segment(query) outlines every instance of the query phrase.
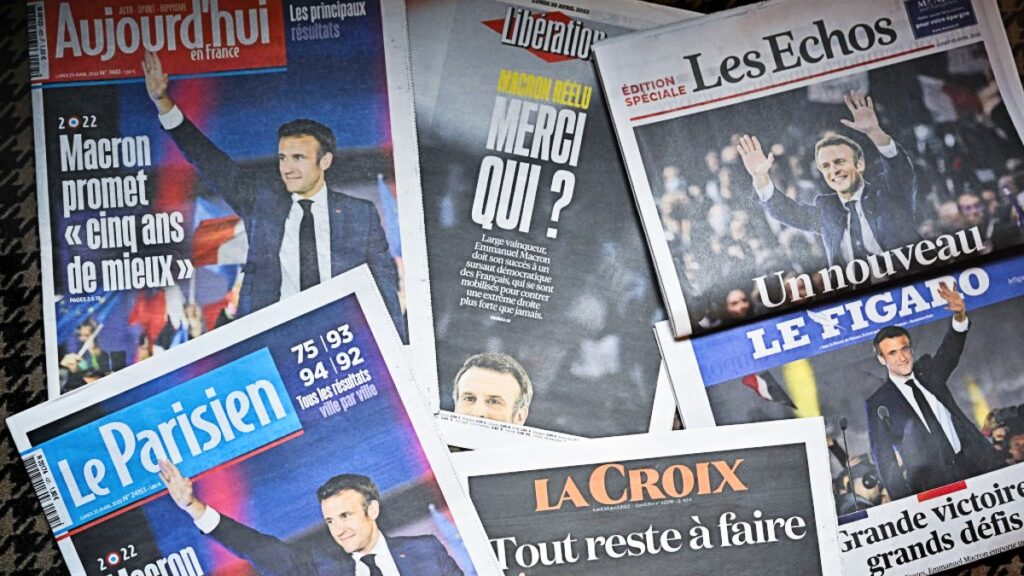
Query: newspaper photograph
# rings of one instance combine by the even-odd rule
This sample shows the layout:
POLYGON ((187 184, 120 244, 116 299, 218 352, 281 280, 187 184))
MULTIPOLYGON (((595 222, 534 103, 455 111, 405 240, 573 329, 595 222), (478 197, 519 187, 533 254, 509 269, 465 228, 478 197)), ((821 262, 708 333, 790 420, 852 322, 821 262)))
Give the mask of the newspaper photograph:
POLYGON ((142 574, 308 576, 331 574, 494 574, 495 568, 480 521, 457 478, 433 420, 412 377, 390 315, 368 267, 363 265, 307 290, 303 297, 269 306, 220 329, 219 336, 186 343, 139 365, 128 367, 103 381, 8 418, 7 422, 68 567, 75 575, 138 576, 142 574))
POLYGON ((364 263, 369 266, 398 330, 405 340, 402 234, 397 200, 416 178, 416 152, 403 1, 375 0, 324 3, 317 0, 121 1, 45 0, 28 4, 28 18, 44 298, 48 392, 52 398, 158 354, 364 263))
POLYGON ((423 258, 407 258, 406 278, 410 291, 409 321, 418 380, 431 398, 448 443, 467 448, 485 448, 531 440, 607 436, 670 429, 673 408, 669 389, 658 395, 660 356, 649 325, 665 317, 657 292, 655 276, 591 60, 592 44, 603 38, 694 16, 690 13, 638 2, 564 2, 472 0, 409 0, 408 9, 421 173, 421 194, 400 206, 404 227, 422 232, 423 258))
POLYGON ((1024 357, 1019 353, 1024 347, 1024 255, 996 260, 826 306, 816 307, 685 341, 675 340, 666 321, 656 327, 686 427, 698 427, 824 416, 826 424, 825 442, 831 454, 831 485, 840 524, 840 542, 846 574, 894 575, 930 573, 955 567, 1024 543, 1024 357))
POLYGON ((634 574, 691 575, 714 574, 841 575, 835 517, 828 491, 828 454, 818 439, 825 431, 820 418, 778 422, 596 439, 546 446, 542 454, 524 447, 505 448, 497 458, 494 451, 476 451, 453 454, 456 470, 477 509, 503 574, 609 575, 634 574))
POLYGON ((682 23, 603 42, 595 48, 597 64, 676 338, 686 337, 874 287, 887 282, 1024 244, 1024 146, 1021 139, 1024 96, 995 0, 816 2, 812 0, 776 0, 713 15, 696 23, 682 23))

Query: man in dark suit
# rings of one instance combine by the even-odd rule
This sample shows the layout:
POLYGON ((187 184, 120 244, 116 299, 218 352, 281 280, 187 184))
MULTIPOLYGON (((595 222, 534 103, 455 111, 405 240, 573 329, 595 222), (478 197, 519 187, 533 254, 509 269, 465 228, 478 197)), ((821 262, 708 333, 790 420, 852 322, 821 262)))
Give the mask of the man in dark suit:
POLYGON ((407 576, 411 575, 460 576, 464 573, 434 536, 386 537, 376 524, 381 510, 379 489, 369 477, 353 474, 343 474, 331 478, 316 491, 327 531, 318 535, 315 542, 307 546, 292 545, 221 515, 214 509, 196 498, 191 484, 170 461, 160 461, 160 475, 175 503, 190 515, 198 528, 235 554, 247 560, 264 576, 407 576))
POLYGON ((161 124, 197 171, 208 188, 223 198, 244 221, 249 243, 238 307, 239 316, 264 307, 362 264, 368 264, 398 330, 404 340, 405 328, 398 296, 398 275, 376 207, 370 202, 352 197, 326 186, 326 172, 333 164, 336 141, 331 129, 313 120, 298 119, 279 127, 278 158, 281 181, 268 185, 245 177, 242 167, 210 141, 180 110, 168 96, 168 79, 156 54, 147 51, 143 62, 147 91, 157 108, 161 124))
POLYGON ((774 154, 765 155, 758 138, 747 135, 741 137, 737 148, 746 169, 753 179, 753 185, 767 213, 786 225, 821 235, 829 264, 845 265, 854 259, 861 259, 922 240, 916 231, 915 211, 916 193, 916 178, 911 161, 904 150, 880 127, 872 99, 855 92, 844 98, 853 120, 841 119, 842 124, 867 136, 878 149, 884 169, 878 182, 868 182, 862 177, 866 167, 863 149, 855 141, 838 134, 829 135, 818 141, 815 147, 815 163, 832 193, 818 195, 810 205, 800 203, 788 197, 774 186, 769 173, 774 161, 774 154))
POLYGON ((940 282, 939 294, 947 303, 947 309, 954 313, 950 327, 934 356, 924 355, 915 360, 909 333, 899 326, 888 326, 878 331, 873 341, 876 358, 888 371, 887 377, 866 403, 871 450, 884 486, 893 500, 992 471, 1000 465, 991 445, 956 403, 947 383, 962 354, 969 324, 963 299, 956 289, 940 282))

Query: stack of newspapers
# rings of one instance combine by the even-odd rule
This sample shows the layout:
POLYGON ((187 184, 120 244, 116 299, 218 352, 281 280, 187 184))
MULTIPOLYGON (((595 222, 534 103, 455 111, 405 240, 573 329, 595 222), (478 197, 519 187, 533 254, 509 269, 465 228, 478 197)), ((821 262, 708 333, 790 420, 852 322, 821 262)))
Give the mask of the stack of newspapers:
POLYGON ((6 421, 70 572, 90 576, 300 575, 795 574, 891 576, 940 572, 1024 543, 1024 95, 995 0, 776 0, 705 16, 628 0, 39 0, 27 3, 43 279, 48 401, 6 421))

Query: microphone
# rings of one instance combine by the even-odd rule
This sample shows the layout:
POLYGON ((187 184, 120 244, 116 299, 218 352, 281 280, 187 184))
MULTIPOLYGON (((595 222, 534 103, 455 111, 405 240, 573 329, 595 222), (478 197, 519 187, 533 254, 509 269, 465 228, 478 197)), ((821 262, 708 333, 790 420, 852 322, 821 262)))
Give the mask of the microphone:
POLYGON ((895 437, 890 418, 890 413, 886 406, 882 405, 877 408, 877 414, 883 423, 887 431, 891 436, 895 437))
POLYGON ((847 470, 849 481, 849 490, 853 497, 853 500, 855 511, 860 511, 859 505, 857 501, 857 496, 854 490, 855 483, 851 468, 848 454, 849 452, 846 435, 846 430, 848 426, 848 422, 847 417, 843 416, 838 419, 838 424, 842 432, 845 455, 844 462, 847 470))

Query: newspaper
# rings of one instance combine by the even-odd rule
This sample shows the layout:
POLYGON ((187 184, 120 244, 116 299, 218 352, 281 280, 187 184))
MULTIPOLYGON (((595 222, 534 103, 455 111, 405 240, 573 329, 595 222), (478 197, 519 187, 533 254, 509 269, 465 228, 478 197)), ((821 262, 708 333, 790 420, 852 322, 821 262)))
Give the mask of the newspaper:
POLYGON ((51 398, 162 352, 360 264, 369 264, 400 333, 405 334, 402 241, 397 201, 416 179, 416 156, 404 8, 402 0, 317 1, 309 0, 127 1, 45 0, 27 4, 43 278, 48 390, 51 398))
POLYGON ((893 280, 1024 243, 1024 148, 1020 135, 1024 96, 995 0, 873 0, 823 3, 810 0, 777 0, 599 43, 595 49, 599 71, 676 338, 732 325, 893 280))
POLYGON ((657 295, 656 282, 590 57, 592 44, 602 38, 693 16, 686 12, 637 2, 571 1, 413 0, 409 2, 409 24, 421 169, 421 192, 400 206, 404 227, 423 236, 405 247, 423 252, 406 260, 406 284, 410 289, 409 321, 418 380, 428 392, 448 443, 473 449, 534 440, 618 435, 670 429, 673 407, 667 386, 658 393, 660 358, 649 324, 665 317, 657 295), (504 374, 505 382, 484 383, 480 376, 504 374))
POLYGON ((832 453, 832 485, 840 526, 840 540, 846 574, 896 575, 932 573, 1024 544, 1024 412, 1021 392, 1024 388, 1024 331, 1024 255, 955 270, 948 274, 793 313, 685 341, 674 340, 666 322, 656 327, 686 427, 769 421, 823 415, 827 423, 826 441, 832 453))
POLYGON ((543 453, 519 447, 503 450, 499 459, 492 450, 453 454, 457 473, 467 487, 490 539, 492 550, 504 574, 653 574, 666 575, 731 573, 841 575, 835 517, 827 487, 828 453, 816 438, 825 432, 820 418, 782 422, 597 439, 546 447, 543 453))
POLYGON ((74 574, 124 576, 143 574, 251 574, 275 575, 354 574, 362 556, 405 573, 493 575, 495 569, 480 522, 459 484, 435 424, 405 362, 402 346, 368 268, 361 266, 307 290, 302 298, 276 304, 222 328, 218 337, 189 342, 143 364, 115 373, 98 386, 86 387, 6 420, 67 565, 74 574))

